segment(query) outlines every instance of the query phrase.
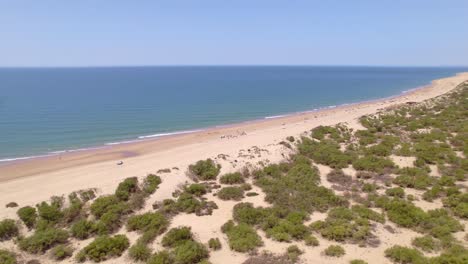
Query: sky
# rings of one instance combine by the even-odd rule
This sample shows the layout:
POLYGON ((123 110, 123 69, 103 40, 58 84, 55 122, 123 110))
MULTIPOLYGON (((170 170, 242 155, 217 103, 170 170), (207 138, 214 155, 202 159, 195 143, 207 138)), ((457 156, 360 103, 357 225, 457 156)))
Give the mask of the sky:
POLYGON ((325 1, 303 0, 237 0, 233 1, 213 0, 139 0, 135 1, 107 0, 0 0, 0 67, 123 66, 172 65, 371 65, 394 66, 468 66, 468 0, 463 0, 329 0, 325 1))

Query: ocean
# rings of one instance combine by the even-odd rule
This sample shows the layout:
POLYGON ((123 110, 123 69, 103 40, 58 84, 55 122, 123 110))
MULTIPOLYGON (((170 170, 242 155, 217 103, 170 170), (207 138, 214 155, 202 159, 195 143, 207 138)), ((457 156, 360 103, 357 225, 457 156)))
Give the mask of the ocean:
POLYGON ((0 68, 0 161, 4 161, 115 144, 142 139, 200 130, 205 128, 258 119, 271 118, 293 113, 392 96, 429 84, 431 80, 451 76, 468 68, 367 67, 273 66, 164 66, 158 67, 49 68, 0 68))

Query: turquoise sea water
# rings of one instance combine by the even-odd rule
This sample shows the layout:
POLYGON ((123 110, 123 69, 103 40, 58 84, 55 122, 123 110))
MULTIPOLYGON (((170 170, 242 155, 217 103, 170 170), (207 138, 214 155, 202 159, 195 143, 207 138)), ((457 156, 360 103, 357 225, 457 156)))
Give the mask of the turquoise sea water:
POLYGON ((104 68, 0 68, 0 160, 9 160, 13 158, 40 155, 66 150, 81 149, 149 137, 155 137, 176 132, 202 129, 207 127, 263 118, 397 95, 407 90, 429 84, 431 80, 452 75, 468 68, 346 67, 290 66, 240 66, 232 67, 126 67, 104 68))

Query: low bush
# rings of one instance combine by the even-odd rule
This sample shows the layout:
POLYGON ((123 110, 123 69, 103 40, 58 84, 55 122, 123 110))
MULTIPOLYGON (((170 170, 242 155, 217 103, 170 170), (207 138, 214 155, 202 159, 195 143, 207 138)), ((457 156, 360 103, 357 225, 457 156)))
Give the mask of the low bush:
POLYGON ((102 196, 98 198, 91 204, 90 209, 91 213, 96 217, 99 218, 104 214, 107 212, 112 210, 122 203, 118 199, 115 195, 108 195, 106 196, 102 196))
POLYGON ((307 235, 304 239, 305 243, 307 246, 311 246, 316 247, 314 246, 319 246, 319 241, 315 236, 311 235, 307 235))
POLYGON ((252 185, 248 183, 244 183, 240 186, 244 191, 248 191, 252 190, 252 185))
POLYGON ((62 244, 68 241, 68 232, 60 229, 49 228, 44 230, 38 230, 33 234, 28 237, 18 239, 18 246, 23 250, 29 253, 35 254, 38 253, 43 253, 54 246, 60 244, 62 244))
POLYGON ((14 220, 10 219, 7 219, 0 221, 0 241, 8 240, 18 235, 19 231, 18 232, 18 228, 14 220))
POLYGON ((353 259, 355 260, 352 260, 348 263, 353 264, 368 264, 366 261, 358 259, 353 259))
POLYGON ((206 185, 202 184, 194 183, 196 184, 191 184, 185 187, 184 190, 186 192, 193 195, 197 196, 201 196, 207 193, 208 191, 206 185))
POLYGON ((54 260, 62 260, 72 256, 73 252, 73 248, 69 247, 71 246, 63 245, 58 245, 51 249, 51 255, 54 260))
POLYGON ((237 201, 241 200, 244 196, 244 191, 242 188, 233 186, 231 187, 225 187, 220 190, 217 194, 217 197, 221 199, 222 200, 232 200, 237 201))
POLYGON ((11 208, 18 207, 18 204, 15 202, 10 202, 6 204, 6 208, 11 208))
POLYGON ((6 250, 0 249, 0 263, 5 264, 17 264, 17 262, 15 254, 6 250))
POLYGON ((210 180, 215 180, 219 173, 221 168, 221 166, 214 163, 214 161, 210 159, 206 159, 208 160, 201 160, 189 166, 189 170, 190 174, 194 176, 196 179, 205 181, 210 180))
POLYGON ((251 251, 263 245, 262 239, 261 238, 252 227, 244 223, 242 223, 235 225, 232 221, 228 221, 227 223, 223 225, 221 230, 227 235, 229 243, 231 249, 238 252, 246 252, 251 251))
POLYGON ((340 257, 346 254, 344 248, 338 245, 331 245, 324 250, 324 254, 327 256, 334 257, 340 257))
POLYGON ((146 263, 149 264, 173 264, 174 262, 173 258, 168 250, 164 250, 162 251, 157 252, 150 257, 146 263))
POLYGON ((289 259, 293 262, 297 262, 299 260, 299 256, 303 254, 303 251, 299 249, 300 248, 296 245, 290 245, 286 250, 286 254, 288 258, 289 259))
POLYGON ((213 238, 209 239, 208 243, 208 247, 213 250, 217 250, 221 249, 222 246, 220 241, 219 238, 213 238))
POLYGON ((64 215, 62 211, 61 210, 61 203, 58 202, 49 204, 46 202, 42 202, 36 206, 37 208, 38 214, 40 218, 50 223, 56 223, 60 221, 63 217, 64 215))
POLYGON ((414 238, 412 241, 412 245, 426 252, 431 252, 436 251, 440 249, 440 245, 439 242, 432 237, 428 235, 420 237, 418 237, 414 238))
POLYGON ((396 188, 391 188, 386 190, 386 195, 394 197, 403 198, 405 194, 404 189, 400 187, 394 187, 396 188))
POLYGON ((392 247, 385 250, 385 256, 391 260, 396 263, 407 264, 405 263, 418 264, 423 264, 428 262, 427 260, 418 250, 405 247, 396 245, 392 247))
POLYGON ((161 178, 159 176, 152 174, 150 174, 146 176, 143 182, 143 186, 142 187, 143 191, 149 195, 149 194, 153 194, 157 189, 158 187, 162 182, 161 178))
POLYGON ((130 258, 135 261, 145 261, 149 259, 151 255, 151 251, 146 244, 138 242, 137 243, 130 247, 128 253, 130 258))
POLYGON ((204 245, 195 241, 191 240, 186 240, 175 247, 173 251, 173 256, 174 264, 186 264, 199 263, 205 259, 209 257, 208 251, 204 245))
POLYGON ((86 261, 88 259, 97 262, 103 261, 114 257, 118 257, 122 255, 125 250, 129 247, 129 242, 128 238, 124 235, 116 235, 112 237, 108 236, 102 236, 97 238, 92 242, 80 251, 77 257, 79 262, 86 261))
POLYGON ((386 170, 387 170, 391 169, 395 167, 395 165, 392 161, 388 159, 375 156, 365 156, 355 160, 353 163, 353 167, 357 170, 364 171, 369 171, 378 173, 382 173, 386 170))
POLYGON ((351 153, 341 151, 339 144, 333 141, 325 139, 319 142, 303 137, 301 141, 298 145, 298 149, 300 154, 307 156, 311 158, 316 162, 320 164, 327 165, 333 168, 344 168, 348 166, 352 161, 354 157, 351 153))
POLYGON ((173 228, 167 232, 164 236, 162 240, 162 245, 165 247, 174 247, 188 240, 192 240, 193 236, 191 232, 191 228, 189 227, 180 227, 176 228, 173 228))
POLYGON ((74 223, 70 228, 71 234, 74 237, 81 240, 86 239, 92 235, 96 230, 96 227, 94 222, 86 220, 85 218, 74 223))
POLYGON ((220 177, 220 183, 225 184, 240 184, 245 182, 244 178, 241 173, 237 172, 235 173, 229 173, 224 175, 220 177))
POLYGON ((153 213, 150 212, 139 215, 132 216, 128 219, 127 226, 128 231, 136 231, 145 232, 149 230, 153 230, 157 235, 163 233, 169 225, 169 220, 162 214, 158 212, 153 213))
POLYGON ((138 178, 136 177, 125 178, 121 183, 120 182, 115 192, 115 195, 119 200, 126 201, 130 198, 131 195, 139 190, 138 183, 138 178))
POLYGON ((339 169, 335 169, 333 170, 327 174, 327 180, 332 183, 338 184, 344 186, 349 186, 352 182, 352 177, 344 173, 343 170, 339 169))
POLYGON ((256 192, 247 192, 246 195, 248 197, 252 197, 260 195, 256 192))
POLYGON ((295 139, 293 136, 289 136, 285 139, 292 143, 293 141, 294 143, 295 139))
POLYGON ((402 187, 419 189, 420 190, 424 190, 435 182, 434 178, 428 176, 427 172, 420 168, 411 168, 405 167, 407 168, 400 169, 398 173, 401 174, 393 180, 393 183, 402 187))

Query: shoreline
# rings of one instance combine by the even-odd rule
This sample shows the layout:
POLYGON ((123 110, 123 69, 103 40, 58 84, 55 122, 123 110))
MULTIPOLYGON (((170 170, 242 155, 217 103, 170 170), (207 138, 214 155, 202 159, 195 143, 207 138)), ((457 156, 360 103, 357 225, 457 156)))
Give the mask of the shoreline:
MULTIPOLYGON (((6 165, 38 159, 45 159, 51 157, 62 155, 70 153, 93 151, 114 147, 120 145, 125 145, 129 144, 142 143, 146 141, 159 140, 169 137, 178 136, 187 134, 200 133, 210 130, 228 128, 274 119, 287 118, 292 116, 316 113, 332 109, 338 109, 344 107, 369 103, 377 103, 381 101, 397 98, 419 90, 422 90, 432 85, 431 83, 439 79, 436 79, 425 85, 401 91, 399 94, 373 99, 366 100, 350 103, 345 103, 337 105, 330 105, 312 109, 278 114, 270 116, 237 122, 223 124, 177 131, 169 132, 164 132, 147 135, 143 135, 132 138, 125 139, 121 141, 107 142, 91 146, 85 146, 72 149, 57 150, 38 154, 32 154, 28 156, 10 157, 0 158, 0 168, 4 165, 6 165)), ((0 183, 2 180, 0 176, 0 183)), ((457 75, 462 73, 456 73, 457 75)), ((449 78, 454 76, 449 76, 449 78)))
POLYGON ((329 106, 324 108, 274 116, 232 124, 222 125, 184 132, 174 133, 167 133, 163 136, 149 135, 142 139, 138 139, 130 142, 116 142, 111 144, 76 150, 65 151, 40 157, 20 159, 0 163, 0 183, 56 171, 112 161, 114 165, 116 161, 136 158, 170 149, 181 147, 185 145, 226 138, 236 138, 241 135, 268 129, 281 127, 287 124, 305 123, 309 120, 317 121, 315 125, 311 124, 310 129, 318 125, 325 125, 342 122, 349 122, 349 117, 354 119, 366 114, 374 113, 380 109, 412 101, 420 101, 441 95, 453 89, 460 83, 468 79, 468 73, 456 73, 455 76, 434 80, 428 85, 411 89, 390 97, 345 104, 337 106, 329 106), (366 108, 375 108, 356 115, 344 116, 340 118, 337 115, 366 108), (442 90, 436 89, 440 83, 446 87, 442 90), (447 89, 447 83, 452 84, 447 89))

